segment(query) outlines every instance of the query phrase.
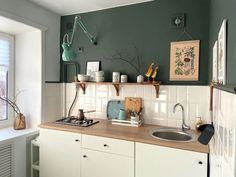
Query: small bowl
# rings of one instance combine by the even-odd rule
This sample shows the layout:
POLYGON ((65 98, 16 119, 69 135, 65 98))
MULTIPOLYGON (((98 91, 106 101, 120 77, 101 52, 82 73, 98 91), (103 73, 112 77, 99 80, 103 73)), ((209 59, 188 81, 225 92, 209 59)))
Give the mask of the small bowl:
POLYGON ((90 76, 88 75, 82 74, 78 74, 78 76, 77 76, 79 81, 81 82, 85 82, 89 80, 90 76))

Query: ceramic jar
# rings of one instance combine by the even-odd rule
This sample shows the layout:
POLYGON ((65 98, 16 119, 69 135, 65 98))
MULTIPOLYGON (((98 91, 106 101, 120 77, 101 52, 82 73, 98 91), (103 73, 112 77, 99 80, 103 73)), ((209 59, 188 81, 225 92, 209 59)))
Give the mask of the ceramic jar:
POLYGON ((121 75, 121 83, 127 83, 128 79, 127 75, 121 75))
POLYGON ((120 73, 118 72, 113 72, 112 82, 116 83, 114 82, 120 82, 120 73))
POLYGON ((142 75, 138 75, 140 76, 137 76, 137 83, 141 83, 144 82, 144 77, 142 75))

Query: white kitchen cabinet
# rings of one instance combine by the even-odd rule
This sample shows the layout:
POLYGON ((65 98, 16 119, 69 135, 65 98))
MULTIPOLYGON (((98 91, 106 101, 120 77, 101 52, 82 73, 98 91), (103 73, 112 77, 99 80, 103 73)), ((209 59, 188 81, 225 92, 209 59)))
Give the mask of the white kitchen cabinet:
POLYGON ((45 129, 41 129, 40 134, 40 177, 80 177, 81 145, 81 134, 62 131, 53 130, 45 129))
POLYGON ((96 151, 94 150, 84 149, 83 147, 82 151, 81 172, 81 176, 84 177, 134 177, 134 158, 122 156, 114 154, 96 151))
POLYGON ((134 177, 134 142, 120 140, 108 138, 86 135, 82 135, 82 146, 83 146, 82 150, 81 173, 81 177, 134 177))
POLYGON ((207 154, 177 149, 159 146, 140 143, 136 143, 136 147, 135 154, 136 152, 135 165, 135 171, 136 177, 207 177, 207 154))

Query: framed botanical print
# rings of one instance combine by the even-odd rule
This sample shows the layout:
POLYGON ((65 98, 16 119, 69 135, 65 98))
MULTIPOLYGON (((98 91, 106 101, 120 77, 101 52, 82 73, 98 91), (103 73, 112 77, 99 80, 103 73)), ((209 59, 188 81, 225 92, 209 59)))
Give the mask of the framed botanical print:
POLYGON ((172 42, 171 44, 170 61, 170 80, 173 81, 198 81, 199 79, 199 64, 200 44, 200 40, 193 40, 191 41, 172 42))
POLYGON ((218 80, 219 84, 221 84, 225 85, 226 83, 226 36, 227 38, 226 29, 227 22, 225 19, 222 24, 221 28, 218 35, 218 80))

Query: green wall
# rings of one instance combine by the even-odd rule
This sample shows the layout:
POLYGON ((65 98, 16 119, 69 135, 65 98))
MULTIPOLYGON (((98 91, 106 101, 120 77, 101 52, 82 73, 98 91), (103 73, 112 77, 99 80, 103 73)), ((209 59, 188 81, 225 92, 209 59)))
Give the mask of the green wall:
MULTIPOLYGON (((210 40, 209 49, 210 53, 209 62, 209 71, 212 71, 212 50, 213 46, 215 42, 218 38, 218 33, 224 18, 228 20, 228 29, 227 33, 228 37, 227 42, 227 85, 231 85, 236 84, 236 34, 235 36, 236 30, 236 19, 235 21, 236 13, 236 1, 234 0, 211 0, 210 17, 210 40)), ((211 81, 212 77, 212 72, 211 72, 209 76, 209 81, 211 81)))
MULTIPOLYGON (((80 72, 85 74, 86 66, 86 61, 91 60, 101 60, 102 64, 102 68, 106 73, 106 81, 111 81, 113 71, 119 71, 128 74, 129 80, 130 81, 135 83, 138 73, 123 61, 116 61, 108 59, 119 53, 125 58, 130 58, 137 56, 133 46, 135 46, 138 50, 138 56, 142 58, 142 66, 141 70, 143 75, 152 61, 159 64, 160 67, 158 75, 158 80, 161 80, 165 84, 206 85, 208 82, 209 32, 209 8, 210 4, 209 0, 159 0, 157 1, 149 2, 140 4, 104 10, 81 14, 83 22, 91 33, 96 34, 98 38, 98 46, 93 46, 81 31, 76 33, 73 47, 78 50, 79 47, 84 47, 84 52, 79 54, 76 60, 80 63, 80 72), (186 27, 189 33, 196 39, 201 39, 200 70, 200 74, 199 81, 195 82, 170 82, 169 79, 170 42, 178 40, 183 29, 173 29, 171 26, 171 16, 177 13, 186 13, 186 27)), ((65 33, 70 31, 67 25, 73 23, 75 17, 73 16, 64 16, 61 20, 61 40, 65 33)), ((73 78, 69 68, 68 78, 73 78)), ((189 40, 189 38, 183 35, 182 40, 189 40)))

